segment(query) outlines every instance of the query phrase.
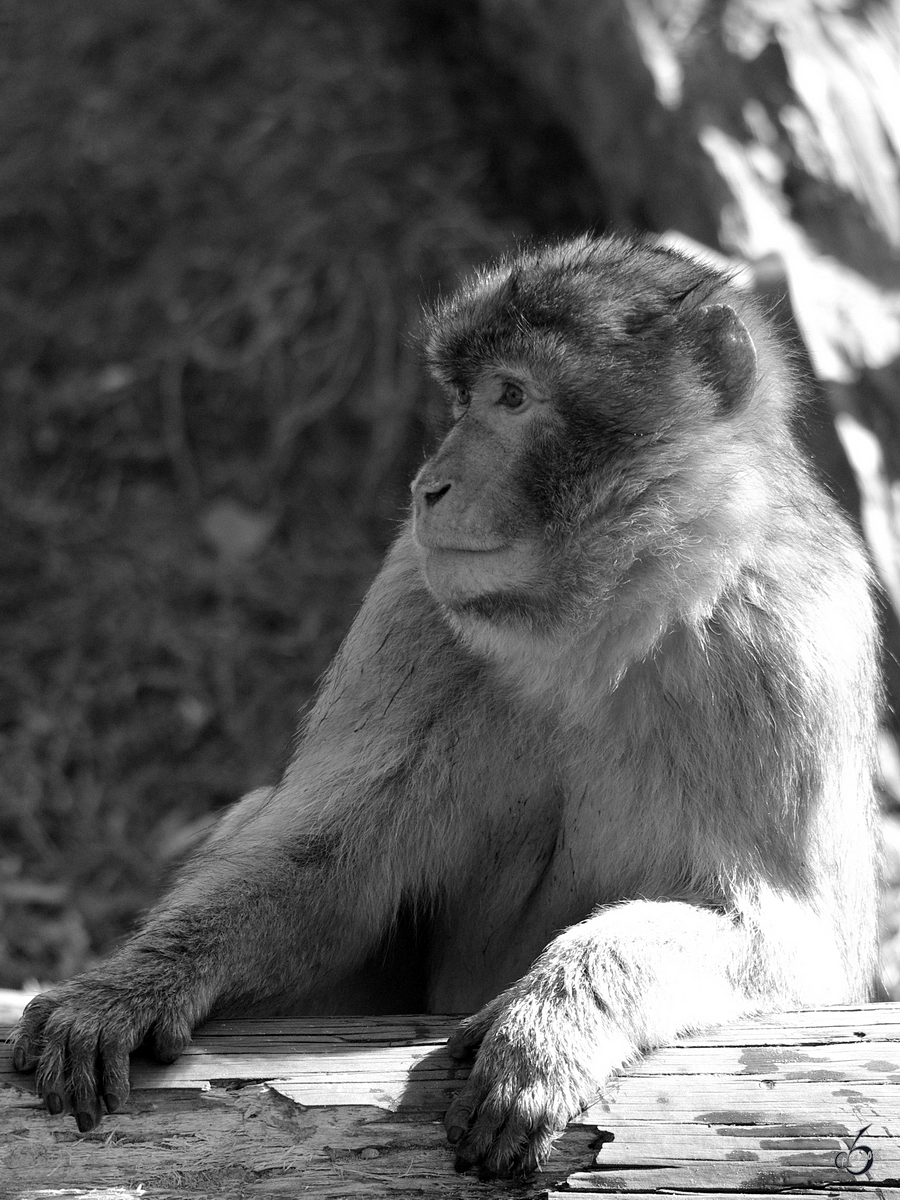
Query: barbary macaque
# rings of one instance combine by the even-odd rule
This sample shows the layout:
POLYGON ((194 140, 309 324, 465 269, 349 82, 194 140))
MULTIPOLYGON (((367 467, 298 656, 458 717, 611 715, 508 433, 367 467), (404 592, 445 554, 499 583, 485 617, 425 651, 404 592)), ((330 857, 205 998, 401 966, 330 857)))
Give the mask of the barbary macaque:
POLYGON ((787 355, 753 301, 715 270, 651 241, 589 236, 505 257, 434 308, 425 325, 425 359, 452 404, 452 427, 412 484, 412 511, 331 668, 280 784, 240 801, 132 938, 108 962, 30 1003, 14 1037, 15 1067, 33 1071, 49 1112, 73 1111, 82 1132, 127 1102, 129 1054, 142 1042, 170 1062, 209 1013, 420 1010, 465 1014, 450 1050, 475 1062, 445 1121, 459 1164, 502 1175, 534 1171, 547 1156, 553 1139, 623 1063, 682 1032, 764 1009, 865 1000, 874 960, 873 747, 879 697, 875 624, 866 559, 855 532, 806 466, 789 430, 799 386, 787 355))

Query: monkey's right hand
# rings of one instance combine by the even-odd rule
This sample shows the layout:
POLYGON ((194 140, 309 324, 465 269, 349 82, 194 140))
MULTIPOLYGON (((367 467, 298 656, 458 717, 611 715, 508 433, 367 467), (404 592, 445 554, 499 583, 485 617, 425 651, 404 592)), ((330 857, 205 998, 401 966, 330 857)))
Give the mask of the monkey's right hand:
POLYGON ((125 982, 129 972, 105 969, 83 975, 31 1000, 11 1035, 14 1068, 22 1072, 35 1071, 37 1087, 48 1112, 55 1115, 71 1109, 80 1132, 88 1132, 102 1120, 101 1101, 109 1113, 119 1111, 129 1096, 129 1055, 149 1036, 150 1047, 158 1061, 172 1063, 189 1044, 191 1025, 188 1005, 178 1003, 171 988, 164 991, 158 978, 150 983, 140 970, 125 982))

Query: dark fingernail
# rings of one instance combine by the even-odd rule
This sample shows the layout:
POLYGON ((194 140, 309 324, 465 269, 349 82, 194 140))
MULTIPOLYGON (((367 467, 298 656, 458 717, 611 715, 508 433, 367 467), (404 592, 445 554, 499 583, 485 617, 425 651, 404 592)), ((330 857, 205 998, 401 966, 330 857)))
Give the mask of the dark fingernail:
POLYGON ((93 1116, 86 1112, 81 1111, 76 1113, 76 1122, 79 1132, 86 1133, 92 1130, 95 1124, 93 1116))
POLYGON ((452 1126, 447 1133, 447 1139, 451 1144, 455 1144, 461 1140, 465 1134, 465 1129, 458 1126, 452 1126))
POLYGON ((114 1113, 118 1111, 121 1106, 120 1098, 115 1093, 106 1093, 104 1096, 104 1103, 109 1113, 114 1113))
POLYGON ((14 1052, 13 1059, 14 1067, 16 1070, 21 1072, 25 1070, 27 1058, 25 1050, 21 1047, 17 1047, 14 1052))
POLYGON ((61 1097, 57 1093, 50 1092, 45 1097, 45 1105, 49 1112, 54 1115, 62 1114, 64 1105, 61 1097))
POLYGON ((464 1173, 472 1167, 472 1162, 461 1156, 457 1156, 454 1162, 454 1168, 457 1173, 464 1173))

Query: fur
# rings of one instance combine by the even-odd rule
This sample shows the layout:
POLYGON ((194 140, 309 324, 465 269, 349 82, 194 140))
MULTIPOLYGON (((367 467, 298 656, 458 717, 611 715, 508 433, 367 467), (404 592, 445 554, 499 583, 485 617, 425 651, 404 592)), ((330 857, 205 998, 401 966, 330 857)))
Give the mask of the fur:
POLYGON ((451 1049, 478 1057, 446 1120, 460 1163, 500 1174, 535 1169, 554 1137, 623 1062, 678 1033, 763 1008, 865 1000, 874 965, 875 921, 872 761, 879 691, 869 572, 857 536, 802 462, 789 428, 797 387, 785 354, 755 306, 710 269, 646 242, 585 238, 520 254, 490 268, 433 312, 426 330, 426 360, 456 400, 456 423, 413 483, 413 512, 329 672, 279 787, 240 802, 136 936, 104 966, 33 1001, 18 1028, 15 1063, 37 1071, 48 1109, 72 1106, 83 1129, 127 1097, 127 1055, 149 1032, 161 1056, 172 1057, 209 1011, 408 1008, 468 1012, 451 1049))

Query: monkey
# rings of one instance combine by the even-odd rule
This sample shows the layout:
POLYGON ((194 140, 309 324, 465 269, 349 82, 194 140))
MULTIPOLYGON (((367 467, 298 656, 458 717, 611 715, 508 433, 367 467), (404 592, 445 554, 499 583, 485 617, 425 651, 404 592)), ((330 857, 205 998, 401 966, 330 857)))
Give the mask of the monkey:
POLYGON ((448 1048, 473 1065, 444 1122, 457 1167, 499 1176, 532 1174, 546 1160, 555 1137, 625 1063, 680 1034, 764 1010, 865 1000, 874 968, 876 896, 873 759, 881 690, 870 572, 860 540, 799 451, 792 428, 802 387, 772 321, 727 275, 645 236, 589 235, 511 251, 429 308, 422 330, 423 359, 449 399, 448 429, 413 481, 409 515, 324 681, 279 784, 240 801, 138 930, 107 962, 31 1001, 14 1034, 14 1066, 35 1073, 48 1112, 72 1111, 82 1132, 127 1102, 129 1054, 144 1041, 162 1062, 174 1060, 209 1013, 252 1011, 271 1002, 286 1012, 404 1010, 465 1014, 448 1048))

